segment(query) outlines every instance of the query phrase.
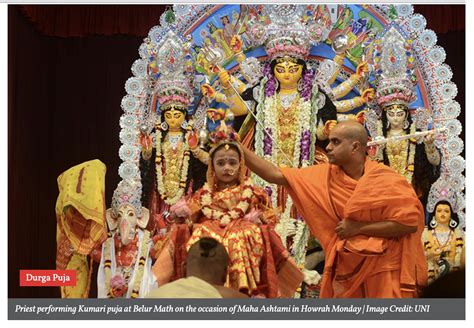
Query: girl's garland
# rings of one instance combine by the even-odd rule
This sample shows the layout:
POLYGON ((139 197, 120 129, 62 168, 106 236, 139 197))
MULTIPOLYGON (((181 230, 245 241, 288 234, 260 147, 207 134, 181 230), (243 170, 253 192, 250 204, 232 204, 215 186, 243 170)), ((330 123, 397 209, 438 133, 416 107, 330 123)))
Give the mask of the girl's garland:
POLYGON ((223 227, 233 220, 244 217, 248 210, 250 206, 251 200, 253 194, 251 181, 248 178, 243 184, 243 188, 241 194, 241 198, 238 203, 234 208, 230 209, 223 210, 217 209, 211 207, 212 203, 212 193, 211 189, 207 183, 205 185, 200 196, 201 212, 209 219, 214 220, 218 220, 223 227))

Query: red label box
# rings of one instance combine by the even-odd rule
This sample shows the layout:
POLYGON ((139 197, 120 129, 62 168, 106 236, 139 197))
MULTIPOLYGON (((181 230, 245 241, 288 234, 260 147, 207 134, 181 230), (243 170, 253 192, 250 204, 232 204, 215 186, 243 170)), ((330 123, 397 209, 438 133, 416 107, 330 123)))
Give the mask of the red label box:
POLYGON ((47 286, 76 286, 76 270, 20 270, 20 286, 24 287, 27 286, 40 286, 38 287, 47 286))

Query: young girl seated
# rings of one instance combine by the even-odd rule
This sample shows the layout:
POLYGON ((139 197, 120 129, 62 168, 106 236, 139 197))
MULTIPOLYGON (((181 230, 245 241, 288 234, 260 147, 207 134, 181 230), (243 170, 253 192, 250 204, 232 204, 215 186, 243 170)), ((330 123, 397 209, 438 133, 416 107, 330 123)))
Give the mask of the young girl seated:
POLYGON ((183 277, 182 263, 185 251, 200 238, 207 237, 214 238, 225 246, 230 258, 226 285, 250 296, 271 297, 292 297, 304 277, 289 255, 279 237, 273 229, 278 220, 263 189, 252 185, 246 174, 243 152, 238 142, 238 135, 229 127, 222 124, 217 131, 209 135, 212 147, 209 153, 210 157, 207 173, 207 183, 188 200, 182 200, 171 208, 172 215, 185 220, 187 224, 176 225, 169 235, 158 257, 153 269, 159 285, 183 277))

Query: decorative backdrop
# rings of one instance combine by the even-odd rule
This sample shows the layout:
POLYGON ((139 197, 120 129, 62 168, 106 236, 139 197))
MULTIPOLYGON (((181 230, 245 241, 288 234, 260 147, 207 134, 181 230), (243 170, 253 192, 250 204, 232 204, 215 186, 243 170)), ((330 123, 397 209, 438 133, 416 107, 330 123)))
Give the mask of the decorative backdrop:
MULTIPOLYGON (((78 163, 97 158, 107 164, 106 189, 106 199, 109 207, 113 191, 120 179, 118 169, 121 161, 118 154, 121 143, 119 139, 119 119, 123 112, 120 106, 122 98, 126 95, 124 83, 132 75, 130 68, 139 56, 138 50, 151 27, 157 25, 166 6, 15 6, 9 5, 9 31, 8 52, 9 56, 8 151, 9 194, 8 243, 9 297, 59 297, 59 288, 19 288, 18 277, 20 269, 50 269, 55 267, 55 253, 56 249, 54 205, 58 194, 56 179, 59 174, 78 163)), ((465 33, 464 29, 465 15, 464 6, 415 6, 414 12, 422 14, 426 19, 426 28, 436 32, 438 45, 446 50, 446 62, 453 71, 452 80, 457 86, 458 91, 455 99, 460 105, 461 113, 458 118, 464 126, 465 33)), ((464 130, 459 138, 464 141, 464 130)))

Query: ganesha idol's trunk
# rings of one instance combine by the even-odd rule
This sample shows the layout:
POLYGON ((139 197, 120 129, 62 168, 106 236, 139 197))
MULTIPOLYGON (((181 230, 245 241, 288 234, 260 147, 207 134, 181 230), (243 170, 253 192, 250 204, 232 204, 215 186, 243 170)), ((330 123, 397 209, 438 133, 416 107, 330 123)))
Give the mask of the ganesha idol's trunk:
POLYGON ((123 245, 127 245, 134 239, 136 232, 136 224, 133 224, 129 221, 125 219, 121 221, 119 230, 121 242, 123 245))

